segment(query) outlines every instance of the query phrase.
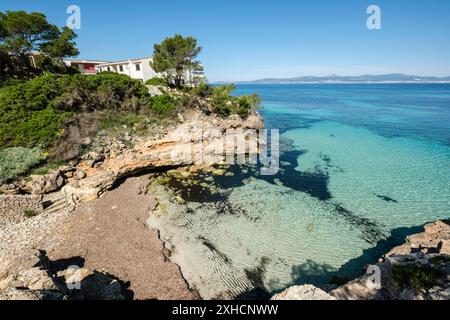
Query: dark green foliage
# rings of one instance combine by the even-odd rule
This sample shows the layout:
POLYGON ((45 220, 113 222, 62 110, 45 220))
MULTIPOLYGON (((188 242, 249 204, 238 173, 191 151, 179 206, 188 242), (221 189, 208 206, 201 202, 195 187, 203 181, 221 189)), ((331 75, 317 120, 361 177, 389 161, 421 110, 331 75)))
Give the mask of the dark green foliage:
POLYGON ((56 140, 64 134, 65 122, 74 114, 82 112, 91 112, 99 110, 110 110, 121 112, 138 113, 142 110, 150 110, 151 98, 148 94, 147 90, 140 81, 131 79, 127 76, 111 73, 102 73, 95 76, 86 76, 82 74, 58 76, 49 74, 27 81, 4 87, 0 91, 0 147, 25 146, 32 147, 37 145, 48 147, 54 144, 56 140))
POLYGON ((448 255, 442 255, 444 254, 433 257, 430 259, 430 263, 435 264, 445 264, 450 263, 450 256, 448 255))
POLYGON ((234 85, 225 85, 221 86, 213 87, 211 97, 210 95, 213 111, 215 113, 223 117, 228 117, 233 114, 236 114, 243 118, 247 117, 251 111, 259 108, 260 102, 260 98, 256 94, 252 95, 238 96, 231 96, 231 92, 237 87, 234 85))
POLYGON ((393 265, 393 277, 396 283, 402 288, 413 288, 417 290, 429 289, 435 286, 438 282, 439 274, 436 270, 429 266, 423 265, 416 263, 410 263, 401 266, 399 265, 393 265))
POLYGON ((134 79, 127 76, 114 73, 105 72, 88 78, 93 86, 93 88, 99 93, 99 99, 98 103, 108 109, 125 110, 132 112, 138 112, 142 105, 148 104, 150 102, 147 88, 138 80, 134 79))
POLYGON ((7 11, 0 14, 0 78, 14 77, 15 78, 29 78, 42 73, 42 71, 58 72, 56 71, 64 72, 66 68, 62 61, 63 58, 79 55, 74 40, 77 36, 72 30, 66 27, 60 29, 56 26, 48 22, 45 15, 41 13, 28 13, 24 11, 7 11), (39 51, 39 55, 34 55, 35 66, 31 61, 30 56, 39 51))
POLYGON ((212 95, 213 91, 213 87, 210 85, 206 83, 202 82, 197 86, 192 89, 192 92, 196 95, 202 98, 206 98, 212 95))
POLYGON ((166 116, 170 114, 175 108, 175 102, 173 98, 169 95, 165 94, 164 95, 156 96, 152 98, 152 103, 151 108, 153 112, 160 116, 166 116))
POLYGON ((51 170, 54 170, 66 165, 67 165, 67 161, 61 160, 57 161, 56 161, 48 163, 43 166, 36 168, 31 171, 31 175, 44 175, 48 174, 51 170))
POLYGON ((33 210, 29 209, 25 209, 22 213, 24 217, 29 218, 31 218, 37 215, 33 210))
POLYGON ((157 77, 153 77, 145 82, 145 85, 163 86, 167 86, 168 85, 166 81, 166 80, 157 77))
POLYGON ((110 128, 124 127, 131 128, 137 123, 144 120, 145 118, 146 117, 140 115, 127 113, 118 113, 112 112, 105 115, 103 122, 102 120, 101 129, 103 130, 112 129, 110 128))
POLYGON ((52 76, 44 76, 33 80, 5 87, 0 90, 0 147, 22 146, 31 147, 39 145, 48 146, 58 137, 61 123, 71 114, 53 108, 53 102, 58 93, 56 78, 52 76))
POLYGON ((174 35, 176 36, 166 38, 162 43, 154 45, 153 61, 151 63, 151 67, 157 72, 166 74, 166 82, 171 85, 177 88, 181 88, 183 85, 183 78, 188 71, 201 69, 200 61, 196 61, 196 59, 201 50, 201 47, 197 46, 197 40, 192 37, 184 37, 178 34, 174 35))

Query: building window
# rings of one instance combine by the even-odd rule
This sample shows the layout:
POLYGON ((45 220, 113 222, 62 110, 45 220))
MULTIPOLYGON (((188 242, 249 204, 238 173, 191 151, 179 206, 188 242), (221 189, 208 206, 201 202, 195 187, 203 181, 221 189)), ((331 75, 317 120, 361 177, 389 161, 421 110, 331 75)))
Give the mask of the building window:
POLYGON ((122 72, 124 71, 123 67, 121 64, 119 67, 119 71, 122 72))
POLYGON ((140 64, 136 64, 135 67, 136 65, 136 71, 140 71, 141 69, 140 64))
POLYGON ((111 68, 109 67, 107 67, 107 71, 110 72, 111 70, 111 68))

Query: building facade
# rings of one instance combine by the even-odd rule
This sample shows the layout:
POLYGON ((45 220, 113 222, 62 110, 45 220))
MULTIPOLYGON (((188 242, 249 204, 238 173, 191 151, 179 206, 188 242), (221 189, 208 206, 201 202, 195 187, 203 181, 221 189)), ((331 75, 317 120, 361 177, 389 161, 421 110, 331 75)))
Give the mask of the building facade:
POLYGON ((75 67, 81 72, 79 73, 90 75, 96 74, 97 72, 96 66, 106 63, 108 62, 104 61, 86 60, 71 60, 67 59, 63 62, 69 67, 75 67))
POLYGON ((138 79, 144 82, 159 75, 150 67, 151 58, 143 58, 141 59, 133 59, 121 61, 105 63, 96 66, 97 72, 113 72, 121 74, 127 75, 134 79, 138 79))
MULTIPOLYGON (((155 77, 164 77, 164 74, 158 73, 152 69, 150 64, 152 60, 151 56, 146 58, 135 59, 113 62, 103 63, 95 66, 97 72, 113 72, 130 76, 131 78, 140 80, 145 83, 146 81, 155 77)), ((185 83, 191 85, 195 85, 204 79, 204 75, 203 71, 190 71, 186 73, 184 79, 185 83)))

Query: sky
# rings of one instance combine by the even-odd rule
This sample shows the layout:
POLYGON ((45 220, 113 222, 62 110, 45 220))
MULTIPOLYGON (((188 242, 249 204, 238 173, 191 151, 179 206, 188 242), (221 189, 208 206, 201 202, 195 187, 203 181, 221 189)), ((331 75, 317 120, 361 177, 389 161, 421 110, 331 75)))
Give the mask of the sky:
POLYGON ((0 0, 0 11, 13 10, 37 11, 45 14, 50 22, 60 26, 65 25, 69 16, 66 12, 68 5, 78 5, 81 10, 81 29, 76 31, 78 37, 76 42, 80 52, 79 58, 105 60, 110 61, 151 56, 154 44, 175 33, 195 36, 203 49, 199 57, 205 68, 205 73, 210 81, 228 81, 251 80, 269 77, 321 76, 334 74, 351 75, 393 73, 404 73, 417 75, 450 76, 450 1, 446 0, 277 0, 127 0, 0 0), (381 30, 369 30, 365 24, 369 15, 366 11, 369 5, 378 5, 381 10, 381 30))

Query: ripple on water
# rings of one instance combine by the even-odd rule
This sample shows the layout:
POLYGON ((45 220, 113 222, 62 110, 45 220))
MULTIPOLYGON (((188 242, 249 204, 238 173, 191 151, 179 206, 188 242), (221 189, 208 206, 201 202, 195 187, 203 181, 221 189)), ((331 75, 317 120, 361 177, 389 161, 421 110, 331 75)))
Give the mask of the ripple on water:
POLYGON ((162 237, 172 246, 172 259, 179 264, 187 280, 205 298, 260 297, 296 283, 327 284, 334 275, 351 276, 361 271, 364 264, 374 262, 377 256, 414 227, 439 218, 448 218, 450 205, 450 184, 449 147, 428 141, 403 138, 385 138, 367 130, 328 122, 321 122, 307 129, 290 130, 284 133, 285 143, 292 142, 293 146, 284 148, 282 170, 274 177, 259 176, 257 167, 229 167, 230 175, 212 177, 205 173, 188 179, 198 180, 194 186, 187 187, 175 180, 168 184, 171 190, 189 202, 183 205, 170 202, 167 194, 161 190, 157 192, 159 200, 167 207, 165 214, 153 215, 148 223, 160 229, 162 237), (391 230, 401 230, 401 236, 392 237, 391 230))

